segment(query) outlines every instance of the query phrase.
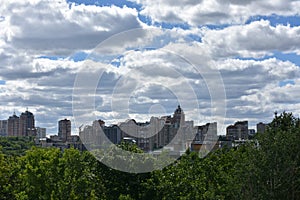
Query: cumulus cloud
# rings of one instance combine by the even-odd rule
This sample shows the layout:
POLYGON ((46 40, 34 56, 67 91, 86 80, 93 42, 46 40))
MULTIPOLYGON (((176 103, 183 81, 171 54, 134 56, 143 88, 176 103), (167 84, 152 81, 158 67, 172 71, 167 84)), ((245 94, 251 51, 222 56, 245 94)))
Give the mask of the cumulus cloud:
POLYGON ((237 1, 239 0, 207 0, 197 1, 191 0, 177 1, 173 3, 173 1, 158 1, 160 2, 149 0, 136 0, 136 2, 141 4, 143 8, 141 12, 142 14, 150 17, 155 22, 183 23, 187 23, 193 26, 196 26, 208 24, 231 24, 244 23, 250 16, 278 14, 286 16, 299 14, 300 2, 292 0, 287 1, 281 0, 268 0, 264 1, 250 0, 237 1))
POLYGON ((272 54, 273 51, 290 52, 294 52, 299 54, 300 46, 300 27, 293 27, 281 25, 277 25, 276 27, 271 26, 269 21, 262 20, 260 21, 256 21, 246 25, 238 25, 229 27, 221 30, 217 30, 203 29, 203 36, 202 40, 205 45, 211 50, 215 57, 241 56, 242 57, 261 57, 272 54))
MULTIPOLYGON (((299 13, 299 1, 271 1, 203 0, 163 1, 157 2, 145 0, 138 1, 142 6, 141 12, 134 8, 110 6, 104 7, 69 4, 64 1, 0 1, 0 80, 4 80, 6 84, 0 84, 1 112, 0 117, 5 119, 15 110, 22 113, 27 107, 35 113, 38 125, 48 127, 48 133, 57 133, 57 120, 65 117, 73 119, 72 104, 85 96, 91 95, 95 100, 94 116, 104 119, 108 123, 115 123, 132 117, 142 121, 150 119, 150 115, 171 114, 180 102, 189 120, 193 119, 202 124, 220 119, 223 116, 211 116, 218 103, 212 104, 211 99, 219 96, 212 96, 211 91, 218 93, 218 84, 223 84, 226 90, 227 114, 226 123, 231 123, 235 120, 249 119, 252 123, 271 120, 272 114, 275 110, 300 112, 299 93, 300 78, 299 66, 289 61, 283 61, 273 56, 274 51, 299 53, 300 28, 281 25, 271 26, 269 21, 264 20, 243 24, 250 16, 275 14, 282 15, 293 15, 299 13), (186 23, 192 26, 189 30, 178 28, 163 30, 156 28, 151 29, 139 20, 139 14, 150 16, 153 22, 178 23, 186 23), (73 95, 73 88, 80 73, 86 73, 85 81, 77 90, 81 92, 77 100, 73 95), (88 61, 75 62, 70 55, 79 52, 89 53, 88 61), (218 25, 223 23, 236 24, 218 29, 202 28, 202 24, 214 24, 218 25), (99 78, 99 72, 103 73, 92 92, 88 85, 93 78, 99 78), (92 49, 103 40, 102 46, 92 49), (141 28, 133 32, 127 31, 133 28, 141 28), (216 81, 220 76, 223 81, 216 81), (123 33, 110 37, 123 31, 123 33)), ((83 106, 79 112, 84 112, 83 106)))
POLYGON ((253 125, 258 121, 262 121, 266 122, 271 120, 273 115, 271 114, 275 111, 281 112, 286 111, 297 113, 299 112, 299 101, 298 95, 300 90, 298 82, 300 75, 300 70, 298 66, 288 61, 284 62, 273 58, 261 61, 248 60, 228 59, 225 61, 218 61, 217 65, 221 71, 226 89, 227 98, 227 117, 232 121, 240 119, 249 119, 253 125), (285 86, 281 86, 281 83, 285 80, 293 80, 293 84, 288 84, 285 86))
POLYGON ((138 12, 134 9, 125 7, 121 8, 115 6, 107 7, 99 7, 92 5, 88 6, 82 5, 69 4, 64 1, 46 1, 27 1, 23 2, 17 1, 1 1, 1 5, 0 13, 4 16, 5 20, 1 23, 5 23, 4 40, 13 47, 21 50, 25 50, 29 53, 40 54, 46 53, 52 55, 68 54, 77 50, 84 50, 93 48, 102 41, 114 34, 127 30, 142 27, 137 17, 138 12))

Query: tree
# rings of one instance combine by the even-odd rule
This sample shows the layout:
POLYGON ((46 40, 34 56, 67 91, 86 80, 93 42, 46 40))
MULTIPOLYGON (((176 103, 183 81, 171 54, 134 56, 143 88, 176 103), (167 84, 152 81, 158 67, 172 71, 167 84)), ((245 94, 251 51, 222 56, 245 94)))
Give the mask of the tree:
POLYGON ((50 199, 51 195, 53 191, 58 191, 58 183, 61 179, 61 175, 59 165, 59 159, 61 155, 60 150, 55 148, 49 149, 36 148, 32 148, 31 150, 26 152, 26 155, 20 158, 19 170, 20 172, 18 177, 19 181, 18 186, 15 191, 16 199, 27 197, 26 199, 50 199))
POLYGON ((61 173, 62 177, 61 181, 59 183, 59 189, 60 199, 83 199, 81 200, 90 199, 101 199, 105 198, 105 188, 102 181, 98 176, 101 176, 101 172, 99 173, 99 166, 96 159, 88 152, 81 153, 77 150, 72 148, 64 151, 62 158, 60 160, 59 166, 62 171, 61 173))
POLYGON ((11 165, 13 165, 13 160, 4 155, 1 150, 2 150, 1 145, 0 147, 0 199, 11 199, 12 195, 11 196, 10 191, 12 186, 10 182, 10 179, 12 170, 11 165))
POLYGON ((262 189, 258 192, 265 198, 272 199, 296 199, 300 197, 300 144, 299 146, 300 138, 300 120, 296 118, 290 113, 283 112, 280 116, 276 116, 270 124, 269 127, 265 133, 258 136, 258 140, 260 145, 261 159, 262 161, 257 166, 261 171, 262 180, 260 185, 262 189))

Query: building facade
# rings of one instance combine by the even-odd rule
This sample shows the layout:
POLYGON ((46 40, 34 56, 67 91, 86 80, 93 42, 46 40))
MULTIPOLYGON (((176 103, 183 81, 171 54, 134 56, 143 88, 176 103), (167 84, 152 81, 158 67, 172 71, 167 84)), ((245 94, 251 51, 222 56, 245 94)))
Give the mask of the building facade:
POLYGON ((63 142, 67 141, 68 137, 71 137, 71 121, 67 119, 63 119, 58 122, 58 136, 63 142))
POLYGON ((103 130, 104 133, 107 138, 114 144, 120 144, 122 140, 122 132, 120 128, 116 125, 112 125, 110 126, 102 126, 103 130))
POLYGON ((36 127, 36 136, 38 139, 42 138, 46 138, 46 128, 36 127))
POLYGON ((8 134, 8 120, 0 120, 0 136, 7 136, 8 134))
POLYGON ((204 125, 200 126, 195 126, 194 128, 194 132, 195 136, 190 146, 192 151, 200 151, 200 149, 210 150, 214 147, 218 140, 217 131, 217 122, 213 122, 215 123, 208 123, 204 125))
POLYGON ((232 125, 228 126, 226 129, 226 135, 228 139, 235 140, 244 140, 248 139, 248 121, 239 121, 232 125))
POLYGON ((7 135, 10 136, 34 136, 36 135, 35 120, 33 113, 29 112, 30 111, 26 111, 22 113, 21 113, 20 117, 15 114, 15 113, 11 116, 8 118, 7 123, 8 128, 7 129, 7 135))
POLYGON ((267 124, 261 122, 256 125, 257 131, 257 133, 264 133, 266 130, 267 124))
POLYGON ((35 119, 33 113, 27 111, 22 113, 21 114, 19 120, 20 120, 19 124, 20 126, 19 131, 21 136, 35 136, 36 134, 35 123, 35 119))
POLYGON ((21 136, 20 125, 20 120, 18 116, 14 113, 13 115, 8 118, 8 136, 21 136))

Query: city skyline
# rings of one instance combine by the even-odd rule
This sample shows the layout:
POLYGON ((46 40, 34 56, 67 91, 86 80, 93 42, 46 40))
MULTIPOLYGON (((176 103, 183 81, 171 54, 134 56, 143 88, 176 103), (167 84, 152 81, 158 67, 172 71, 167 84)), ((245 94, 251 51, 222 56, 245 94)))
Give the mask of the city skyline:
POLYGON ((5 119, 12 115, 14 111, 19 114, 27 107, 35 114, 36 124, 41 127, 47 127, 47 134, 57 134, 57 121, 66 118, 72 121, 74 133, 78 132, 73 114, 74 86, 80 72, 89 72, 93 76, 96 70, 93 64, 98 63, 97 67, 104 72, 95 90, 95 118, 100 118, 111 124, 131 118, 146 122, 151 116, 163 116, 171 112, 180 103, 185 110, 187 120, 195 119, 201 124, 217 121, 224 118, 226 126, 240 120, 248 120, 250 128, 255 128, 256 123, 272 121, 274 111, 280 113, 284 111, 291 112, 298 117, 300 113, 300 19, 299 15, 300 5, 299 1, 227 1, 188 1, 176 2, 176 6, 169 1, 163 1, 158 4, 151 1, 94 1, 84 0, 52 1, 30 0, 21 2, 0 0, 1 5, 0 12, 0 119, 5 119), (213 98, 226 102, 226 115, 212 113, 220 107, 220 102, 211 102, 213 98), (98 56, 96 47, 104 41, 110 41, 110 51, 101 51, 98 56), (212 95, 220 86, 224 86, 225 99, 219 99, 212 95), (223 85, 216 84, 216 77, 210 77, 207 68, 212 68, 221 78, 223 85), (123 34, 124 38, 119 38, 114 35, 136 29, 140 30, 132 34, 123 34), (193 66, 196 59, 199 68, 198 72, 193 66), (107 52, 113 52, 113 55, 105 56, 107 52), (119 39, 112 43, 111 37, 119 39), (147 32, 149 28, 155 30, 147 32), (191 103, 193 99, 197 104, 191 103))
MULTIPOLYGON (((21 130, 26 130, 26 128, 23 128, 24 124, 24 118, 22 121, 22 116, 30 115, 31 120, 29 124, 30 128, 34 128, 36 133, 38 134, 38 130, 46 133, 47 127, 41 127, 35 124, 35 113, 30 112, 27 107, 26 111, 21 113, 19 117, 15 112, 10 116, 6 119, 0 119, 0 137, 2 133, 6 133, 2 136, 28 136, 28 133, 21 130), (9 131, 9 119, 18 119, 17 126, 18 126, 16 131, 9 131), (6 131, 4 127, 5 127, 6 125, 6 131)), ((72 126, 71 127, 72 121, 66 118, 60 118, 57 122, 57 132, 53 133, 48 133, 47 131, 47 136, 56 135, 60 138, 65 139, 65 140, 72 135, 79 135, 81 127, 78 128, 80 130, 72 131, 72 130, 77 128, 72 126)), ((96 121, 100 123, 100 126, 112 127, 125 125, 125 128, 127 123, 133 122, 138 125, 139 124, 144 125, 151 124, 153 120, 158 120, 158 119, 166 121, 172 119, 172 112, 164 116, 151 116, 148 120, 144 121, 138 121, 134 118, 126 119, 126 121, 120 121, 107 125, 105 121, 100 118, 90 122, 90 123, 94 123, 96 121)), ((217 132, 218 135, 222 135, 224 136, 228 134, 228 128, 234 127, 238 124, 242 124, 246 123, 247 129, 247 134, 249 130, 255 130, 255 132, 264 132, 266 126, 269 122, 258 122, 253 126, 248 126, 248 119, 245 120, 239 120, 235 121, 231 124, 227 124, 225 131, 221 133, 217 132), (260 125, 260 128, 257 127, 260 125)), ((186 123, 191 123, 196 126, 205 126, 205 124, 216 123, 218 122, 203 122, 199 124, 194 124, 194 120, 185 121, 185 113, 183 119, 177 119, 177 120, 182 120, 186 123)), ((181 112, 183 113, 182 109, 179 104, 173 115, 176 116, 176 112, 180 111, 179 112, 179 116, 181 116, 181 112)), ((90 125, 88 122, 86 125, 90 125)), ((276 116, 277 112, 274 113, 276 116)))

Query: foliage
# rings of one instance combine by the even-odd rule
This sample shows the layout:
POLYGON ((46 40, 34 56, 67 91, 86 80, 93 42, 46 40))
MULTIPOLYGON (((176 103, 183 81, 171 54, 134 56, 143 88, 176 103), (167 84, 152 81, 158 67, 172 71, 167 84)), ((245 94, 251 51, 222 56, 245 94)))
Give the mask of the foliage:
POLYGON ((0 146, 2 146, 2 152, 7 155, 14 155, 12 156, 24 155, 26 150, 29 150, 32 146, 33 148, 34 144, 33 137, 21 137, 12 136, 8 137, 0 137, 0 146))
POLYGON ((258 135, 258 139, 260 144, 260 158, 261 162, 258 163, 256 167, 260 170, 258 175, 260 178, 260 186, 257 192, 257 198, 275 199, 293 199, 300 198, 300 144, 299 146, 300 138, 300 120, 296 118, 290 113, 283 112, 280 116, 276 116, 269 126, 265 134, 258 135))

